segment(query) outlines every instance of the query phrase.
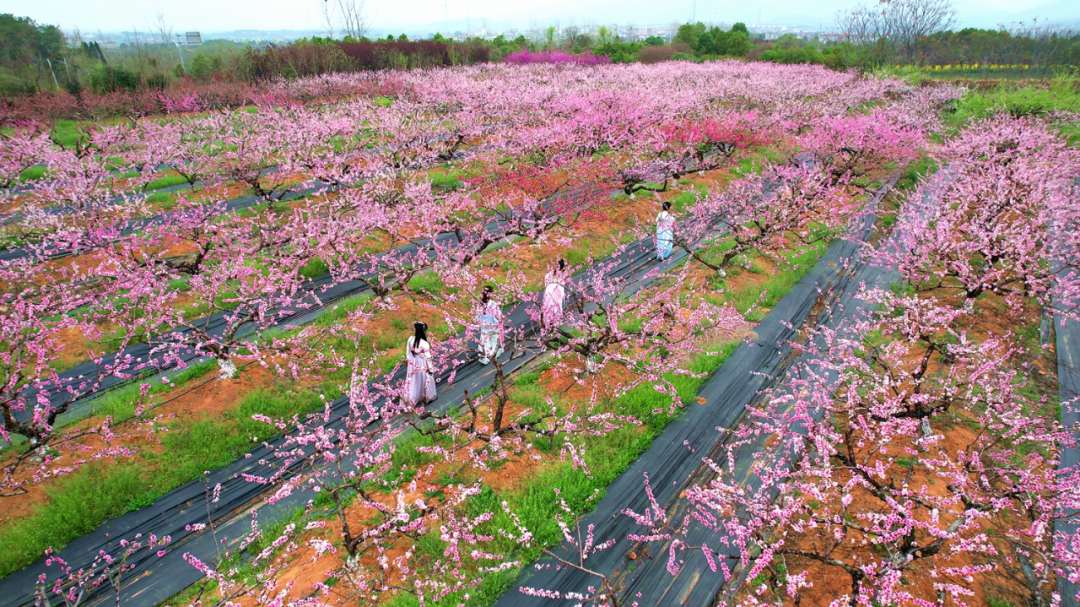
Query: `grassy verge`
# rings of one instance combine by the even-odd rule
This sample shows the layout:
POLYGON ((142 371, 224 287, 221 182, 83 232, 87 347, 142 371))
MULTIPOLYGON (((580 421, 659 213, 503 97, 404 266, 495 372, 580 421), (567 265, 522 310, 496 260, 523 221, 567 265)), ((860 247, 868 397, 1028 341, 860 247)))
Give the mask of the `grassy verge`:
MULTIPOLYGON (((239 457, 260 441, 270 438, 278 431, 251 419, 252 415, 261 414, 277 418, 316 411, 322 407, 322 400, 312 391, 296 390, 283 382, 271 389, 260 389, 247 394, 237 408, 194 423, 168 422, 159 425, 157 434, 161 444, 144 446, 138 458, 115 462, 90 464, 46 489, 49 501, 32 516, 18 519, 0 529, 0 578, 40 558, 47 547, 59 548, 69 541, 98 527, 102 522, 151 504, 157 497, 239 457)), ((127 406, 118 401, 117 408, 127 406)))
POLYGON ((145 190, 154 190, 188 183, 185 178, 175 173, 171 173, 150 182, 146 185, 145 190))
POLYGON ((178 200, 176 196, 168 192, 156 192, 146 197, 146 202, 152 204, 156 204, 161 211, 168 211, 177 206, 178 200))
MULTIPOLYGON (((1054 78, 1047 84, 1002 83, 990 90, 970 92, 954 103, 947 120, 955 127, 961 127, 975 120, 981 120, 1003 111, 1014 116, 1031 116, 1046 117, 1055 112, 1065 112, 1080 113, 1080 84, 1076 77, 1063 75, 1054 78)), ((1071 145, 1080 144, 1080 123, 1071 120, 1059 122, 1058 129, 1071 145)))

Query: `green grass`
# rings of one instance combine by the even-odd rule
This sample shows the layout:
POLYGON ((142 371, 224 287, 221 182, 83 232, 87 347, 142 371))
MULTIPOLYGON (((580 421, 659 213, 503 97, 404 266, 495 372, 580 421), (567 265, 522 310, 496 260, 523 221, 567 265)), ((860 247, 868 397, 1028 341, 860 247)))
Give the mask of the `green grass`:
POLYGON ((21 172, 17 181, 23 182, 41 179, 45 175, 46 167, 42 166, 34 166, 21 172))
POLYGON ((527 386, 536 384, 540 380, 541 373, 535 371, 533 372, 524 373, 516 377, 514 384, 516 386, 527 386))
MULTIPOLYGON (((410 291, 427 293, 434 297, 440 296, 445 288, 445 284, 439 276, 432 272, 428 272, 421 275, 415 276, 407 282, 407 286, 410 291)), ((456 292, 456 288, 451 291, 456 292)))
POLYGON ((321 276, 330 272, 330 268, 327 262, 319 258, 313 258, 299 271, 300 275, 310 280, 321 276))
POLYGON ((573 248, 566 249, 563 254, 563 259, 565 259, 569 267, 576 267, 583 264, 593 256, 591 246, 587 246, 583 247, 579 244, 573 248))
POLYGON ((79 140, 85 138, 84 125, 78 122, 67 120, 59 120, 54 124, 52 136, 55 141, 67 148, 74 147, 79 140))
POLYGON ((673 211, 677 214, 682 214, 697 201, 697 194, 693 191, 684 191, 672 200, 673 211))
MULTIPOLYGON (((1080 91, 1076 77, 1061 75, 1052 79, 1048 85, 1037 83, 1004 83, 989 91, 970 92, 953 104, 948 120, 953 126, 960 127, 973 121, 987 118, 1000 112, 1005 112, 1013 116, 1046 116, 1054 111, 1080 112, 1080 91)), ((1058 125, 1059 129, 1072 145, 1080 145, 1080 126, 1074 121, 1068 121, 1058 125)))
MULTIPOLYGON (((752 174, 761 172, 768 162, 762 162, 762 159, 756 156, 745 156, 740 159, 738 165, 732 169, 733 175, 737 177, 744 177, 752 174)), ((775 152, 771 151, 765 151, 760 155, 769 161, 773 160, 776 156, 775 152)))
MULTIPOLYGON (((159 435, 162 441, 160 452, 144 450, 137 459, 115 462, 109 466, 91 464, 47 487, 49 502, 31 516, 15 520, 0 529, 0 578, 39 558, 47 547, 59 549, 68 541, 92 530, 105 521, 152 502, 155 498, 211 470, 227 464, 247 451, 257 442, 277 434, 277 429, 251 419, 255 413, 277 418, 320 410, 323 403, 315 393, 279 387, 273 390, 256 390, 246 395, 236 409, 184 426, 173 420, 159 435)), ((124 405, 108 405, 118 410, 124 405)))
MULTIPOLYGON (((789 259, 793 269, 773 274, 762 283, 750 286, 727 294, 727 300, 732 302, 740 312, 747 315, 747 319, 753 322, 759 322, 765 315, 764 309, 770 309, 800 281, 805 275, 811 271, 816 263, 828 248, 828 243, 824 242, 789 259)), ((762 267, 755 269, 752 263, 751 272, 759 274, 765 273, 762 267)), ((715 303, 721 303, 718 299, 715 303)))
POLYGON ((178 369, 164 375, 170 383, 166 383, 159 379, 133 384, 107 392, 93 401, 89 413, 91 415, 111 416, 115 423, 129 418, 134 415, 142 383, 150 383, 149 395, 153 395, 168 391, 203 377, 217 369, 217 364, 214 360, 201 363, 192 365, 184 369, 178 369))
POLYGON ((437 188, 449 190, 455 190, 461 188, 464 184, 456 176, 442 172, 433 172, 428 175, 433 188, 437 188))
POLYGON ((160 178, 152 181, 147 184, 145 188, 147 190, 153 190, 187 183, 186 179, 177 174, 168 174, 160 178))
POLYGON ((162 210, 170 210, 175 207, 178 203, 177 197, 173 194, 166 192, 157 192, 146 197, 146 202, 149 203, 159 204, 162 210))
POLYGON ((925 157, 908 166, 902 171, 901 175, 896 184, 895 189, 903 191, 909 191, 913 189, 928 175, 936 172, 939 168, 936 162, 930 157, 925 157))
POLYGON ((535 411, 540 410, 545 410, 547 407, 547 391, 539 384, 534 383, 532 384, 516 384, 510 391, 511 399, 520 405, 531 408, 535 411))

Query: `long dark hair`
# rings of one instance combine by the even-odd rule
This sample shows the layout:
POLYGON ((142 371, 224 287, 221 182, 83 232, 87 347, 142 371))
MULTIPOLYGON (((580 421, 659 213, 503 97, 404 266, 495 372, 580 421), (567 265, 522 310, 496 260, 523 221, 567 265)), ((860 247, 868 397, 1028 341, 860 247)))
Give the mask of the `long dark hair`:
POLYGON ((662 209, 663 211, 667 211, 671 209, 671 205, 670 201, 664 201, 662 204, 662 209))
POLYGON ((415 332, 414 339, 414 346, 419 345, 420 341, 424 341, 429 343, 426 333, 427 325, 424 323, 419 321, 414 323, 414 328, 415 332))
POLYGON ((561 257, 558 261, 558 270, 561 271, 565 270, 566 266, 566 260, 562 258, 561 257))
POLYGON ((490 300, 491 296, 493 292, 493 287, 490 285, 485 285, 482 290, 481 302, 487 304, 490 300))

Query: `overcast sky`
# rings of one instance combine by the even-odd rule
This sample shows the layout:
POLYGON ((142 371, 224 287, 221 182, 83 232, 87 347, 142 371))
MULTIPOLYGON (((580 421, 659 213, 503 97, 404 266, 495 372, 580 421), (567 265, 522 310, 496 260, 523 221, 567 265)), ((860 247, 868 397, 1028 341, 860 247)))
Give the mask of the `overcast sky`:
MULTIPOLYGON (((191 30, 214 31, 241 29, 320 29, 319 0, 181 0, 166 3, 151 0, 0 0, 0 11, 28 16, 39 22, 58 24, 67 31, 77 26, 84 32, 145 29, 155 10, 161 8, 177 31, 191 30)), ((685 21, 690 17, 691 0, 660 2, 653 0, 532 0, 527 3, 499 0, 447 0, 450 22, 468 19, 473 27, 483 18, 502 21, 510 20, 514 26, 545 25, 557 19, 562 25, 595 22, 628 24, 685 21)), ((860 0, 767 0, 751 3, 740 0, 697 0, 696 15, 698 20, 728 22, 737 20, 775 22, 791 15, 830 23, 836 10, 856 5, 860 0)), ((373 28, 403 29, 409 25, 441 24, 443 20, 443 0, 402 0, 391 2, 368 0, 373 28)), ((960 21, 970 16, 985 16, 986 11, 1022 11, 1048 4, 1048 0, 955 0, 960 21)), ((1052 13, 1063 5, 1060 0, 1050 5, 1052 13)))

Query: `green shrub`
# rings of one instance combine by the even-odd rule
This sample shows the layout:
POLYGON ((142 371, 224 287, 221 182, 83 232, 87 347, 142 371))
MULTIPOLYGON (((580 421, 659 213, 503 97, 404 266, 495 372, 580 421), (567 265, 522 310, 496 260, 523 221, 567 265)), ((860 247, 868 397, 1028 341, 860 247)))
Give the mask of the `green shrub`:
POLYGON ((133 92, 140 86, 140 78, 138 74, 120 67, 100 65, 91 72, 91 86, 95 92, 102 94, 114 92, 120 90, 133 92))
POLYGON ((191 76, 197 80, 206 80, 213 74, 211 63, 202 53, 196 55, 191 64, 190 71, 191 76))
POLYGON ((145 80, 145 86, 149 89, 153 90, 164 91, 168 85, 168 78, 163 74, 156 74, 148 77, 145 80))
POLYGON ((77 76, 73 76, 66 81, 64 87, 69 94, 78 98, 81 94, 83 87, 77 76))
POLYGON ((330 272, 330 268, 327 262, 319 258, 313 258, 300 270, 300 275, 310 280, 317 278, 330 272))

